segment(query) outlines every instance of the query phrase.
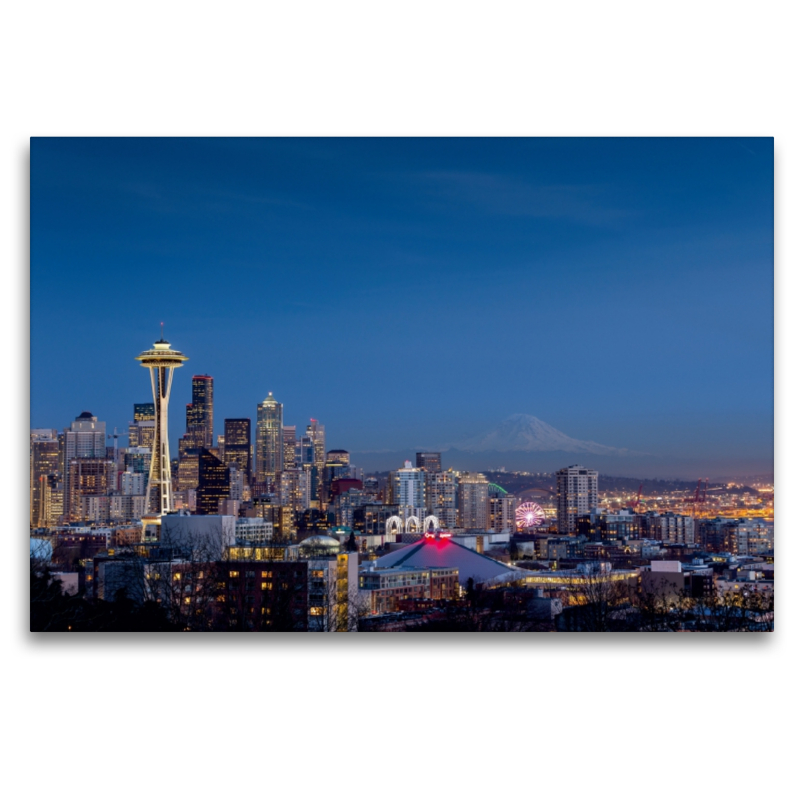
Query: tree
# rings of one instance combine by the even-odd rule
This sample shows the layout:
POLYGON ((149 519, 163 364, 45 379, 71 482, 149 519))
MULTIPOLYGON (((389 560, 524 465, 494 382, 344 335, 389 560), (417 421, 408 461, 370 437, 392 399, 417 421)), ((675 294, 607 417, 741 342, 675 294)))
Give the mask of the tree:
POLYGON ((631 630, 636 629, 631 614, 634 589, 627 581, 602 568, 601 564, 587 564, 585 572, 572 581, 569 588, 560 592, 565 609, 562 615, 562 627, 567 630, 593 632, 605 632, 631 630))

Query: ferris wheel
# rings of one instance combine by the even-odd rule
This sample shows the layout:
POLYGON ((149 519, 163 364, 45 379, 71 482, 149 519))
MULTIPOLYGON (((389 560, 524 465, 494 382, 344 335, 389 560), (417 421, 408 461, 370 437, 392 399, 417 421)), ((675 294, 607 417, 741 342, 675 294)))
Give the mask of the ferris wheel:
POLYGON ((525 502, 518 507, 516 511, 516 525, 518 529, 528 529, 537 527, 543 522, 545 515, 542 507, 535 503, 529 502, 525 502))

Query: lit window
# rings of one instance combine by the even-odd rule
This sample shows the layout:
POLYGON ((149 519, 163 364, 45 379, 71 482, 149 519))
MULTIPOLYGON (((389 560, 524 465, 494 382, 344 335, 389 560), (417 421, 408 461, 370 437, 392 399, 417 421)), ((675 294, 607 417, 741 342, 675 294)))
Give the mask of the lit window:
POLYGON ((312 616, 319 616, 323 615, 323 609, 320 607, 311 607, 309 610, 309 614, 312 616))
POLYGON ((235 578, 239 577, 239 572, 237 571, 230 571, 229 573, 229 577, 234 578, 235 578))

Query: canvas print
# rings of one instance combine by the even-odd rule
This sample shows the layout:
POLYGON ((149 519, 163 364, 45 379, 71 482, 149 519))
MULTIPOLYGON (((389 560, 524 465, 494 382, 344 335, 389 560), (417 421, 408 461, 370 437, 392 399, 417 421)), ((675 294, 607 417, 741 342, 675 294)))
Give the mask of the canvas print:
POLYGON ((32 138, 30 156, 30 629, 39 632, 731 632, 768 632, 774 629, 773 408, 773 140, 769 138, 32 138))

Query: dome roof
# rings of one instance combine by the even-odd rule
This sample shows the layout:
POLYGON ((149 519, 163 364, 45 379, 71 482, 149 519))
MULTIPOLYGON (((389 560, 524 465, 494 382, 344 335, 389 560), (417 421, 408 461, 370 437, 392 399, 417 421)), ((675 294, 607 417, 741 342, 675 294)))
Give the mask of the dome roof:
POLYGON ((330 536, 323 534, 315 534, 308 537, 299 543, 299 548, 328 549, 334 549, 338 550, 340 547, 340 542, 336 539, 330 536))
POLYGON ((94 416, 91 412, 87 411, 83 411, 76 419, 90 419, 94 416))

